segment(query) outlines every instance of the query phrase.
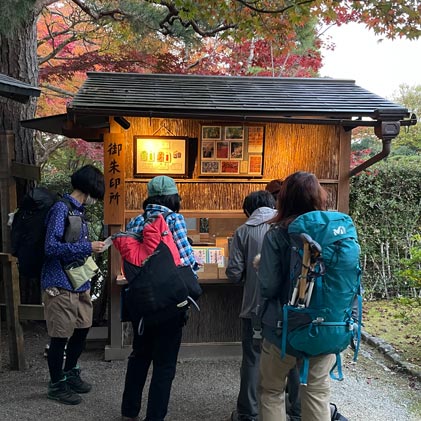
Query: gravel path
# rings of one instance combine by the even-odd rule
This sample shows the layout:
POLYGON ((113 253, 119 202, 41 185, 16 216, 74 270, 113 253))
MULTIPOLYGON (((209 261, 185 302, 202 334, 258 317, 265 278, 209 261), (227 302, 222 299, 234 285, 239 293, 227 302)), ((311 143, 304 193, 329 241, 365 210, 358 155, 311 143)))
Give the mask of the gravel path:
MULTIPOLYGON (((95 389, 89 394, 84 396, 83 403, 72 408, 46 399, 46 386, 48 379, 46 362, 42 355, 47 340, 43 330, 38 328, 38 332, 29 332, 25 334, 25 344, 29 368, 23 372, 10 371, 7 367, 8 358, 3 329, 2 346, 3 352, 0 369, 0 421, 28 420, 57 421, 77 421, 81 420, 94 421, 116 421, 120 419, 119 411, 126 361, 103 362, 101 351, 87 351, 82 355, 81 364, 85 378, 93 383, 95 389)), ((332 381, 332 402, 336 403, 340 412, 351 421, 421 421, 421 395, 419 382, 407 375, 393 371, 379 353, 363 344, 358 364, 351 363, 351 354, 347 352, 344 357, 344 382, 332 381)), ((187 359, 179 362, 172 392, 169 413, 166 419, 170 421, 223 421, 234 408, 239 385, 239 371, 240 359, 236 357, 223 359, 187 359)))

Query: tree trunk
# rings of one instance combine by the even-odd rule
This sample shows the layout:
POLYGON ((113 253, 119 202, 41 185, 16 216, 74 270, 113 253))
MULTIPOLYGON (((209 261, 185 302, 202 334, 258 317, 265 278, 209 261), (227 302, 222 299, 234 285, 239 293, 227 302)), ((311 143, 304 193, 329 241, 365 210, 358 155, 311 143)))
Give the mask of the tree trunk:
MULTIPOLYGON (((36 17, 35 12, 31 12, 21 25, 17 25, 12 31, 5 34, 0 33, 0 72, 11 77, 34 86, 38 85, 37 41, 36 24, 36 17)), ((31 98, 24 104, 4 97, 0 97, 0 131, 9 130, 13 131, 16 137, 15 146, 16 161, 21 163, 34 164, 34 150, 33 146, 34 138, 34 130, 22 128, 19 121, 34 118, 36 106, 36 98, 31 98)))
MULTIPOLYGON (((34 86, 38 85, 37 39, 36 24, 36 14, 34 10, 19 24, 6 34, 0 31, 0 73, 34 86)), ((0 96, 0 132, 5 131, 12 131, 15 137, 15 158, 16 162, 28 164, 34 164, 35 157, 34 152, 34 130, 22 128, 19 121, 33 118, 35 114, 36 104, 36 97, 31 97, 25 104, 11 99, 0 96)), ((27 181, 18 179, 16 184, 18 204, 26 189, 27 181)), ((38 294, 38 298, 33 298, 39 301, 39 280, 32 285, 32 292, 38 294)))

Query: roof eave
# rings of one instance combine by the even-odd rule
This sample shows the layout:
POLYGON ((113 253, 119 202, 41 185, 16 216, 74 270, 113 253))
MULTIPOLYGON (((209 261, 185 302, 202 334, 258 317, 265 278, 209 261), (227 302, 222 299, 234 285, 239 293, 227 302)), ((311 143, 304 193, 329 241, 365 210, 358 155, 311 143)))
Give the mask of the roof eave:
POLYGON ((0 82, 0 96, 2 96, 22 103, 26 103, 31 97, 39 97, 42 90, 35 88, 25 88, 14 85, 10 85, 6 84, 0 82))
POLYGON ((128 107, 116 107, 112 109, 97 107, 80 107, 73 105, 68 108, 68 114, 77 120, 79 116, 90 115, 115 116, 159 118, 176 118, 185 119, 235 121, 284 122, 289 121, 293 122, 299 119, 304 119, 310 122, 319 121, 326 122, 330 120, 345 120, 361 118, 369 118, 375 121, 380 121, 401 120, 409 117, 411 113, 405 108, 400 108, 384 109, 384 108, 361 110, 322 110, 318 111, 310 110, 263 110, 217 109, 194 109, 190 110, 186 109, 159 108, 139 108, 135 109, 128 107))

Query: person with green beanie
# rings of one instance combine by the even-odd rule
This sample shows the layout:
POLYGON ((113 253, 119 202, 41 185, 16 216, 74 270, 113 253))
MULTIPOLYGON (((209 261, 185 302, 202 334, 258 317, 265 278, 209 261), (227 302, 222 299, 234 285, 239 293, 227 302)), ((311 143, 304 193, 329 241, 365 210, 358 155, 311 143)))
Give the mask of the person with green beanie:
MULTIPOLYGON (((167 412, 172 383, 175 376, 177 359, 182 337, 182 329, 186 321, 186 312, 180 312, 167 319, 145 324, 142 334, 138 334, 135 322, 133 332, 133 351, 129 357, 121 408, 122 420, 137 420, 141 407, 142 394, 151 362, 154 366, 148 396, 148 400, 145 421, 164 421, 167 412)), ((190 266, 194 271, 198 269, 198 265, 195 260, 192 249, 187 237, 187 227, 183 216, 179 213, 181 200, 174 180, 166 176, 156 176, 147 184, 148 196, 143 205, 144 213, 134 218, 128 223, 126 230, 137 233, 142 232, 146 218, 159 213, 164 214, 171 212, 165 219, 170 229, 179 252, 181 261, 184 266, 190 266)))

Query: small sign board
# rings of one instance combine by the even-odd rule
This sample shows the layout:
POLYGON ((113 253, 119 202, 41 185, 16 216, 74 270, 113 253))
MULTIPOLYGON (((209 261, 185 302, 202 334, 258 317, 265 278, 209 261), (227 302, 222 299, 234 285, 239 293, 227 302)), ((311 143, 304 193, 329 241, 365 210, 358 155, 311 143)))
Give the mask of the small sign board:
POLYGON ((11 174, 13 177, 20 178, 28 180, 41 181, 41 167, 36 165, 26 164, 22 163, 18 163, 13 161, 11 167, 11 174))

